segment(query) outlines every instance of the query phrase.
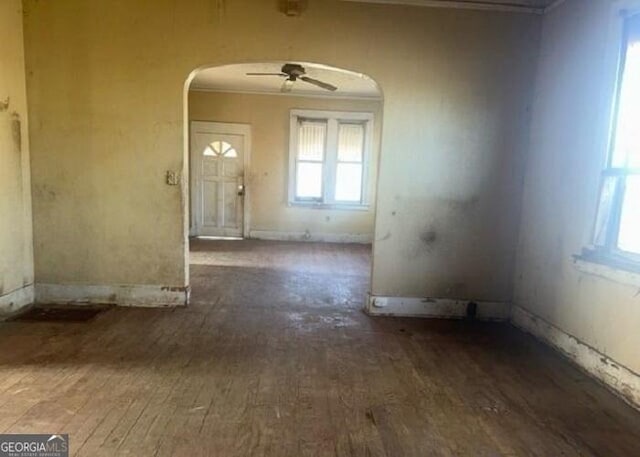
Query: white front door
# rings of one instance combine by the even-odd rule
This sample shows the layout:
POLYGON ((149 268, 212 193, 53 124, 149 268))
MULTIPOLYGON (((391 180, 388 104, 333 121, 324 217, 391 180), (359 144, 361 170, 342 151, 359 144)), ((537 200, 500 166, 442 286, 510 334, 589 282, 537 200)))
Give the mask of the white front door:
POLYGON ((245 157, 249 134, 249 126, 245 125, 208 122, 191 122, 191 190, 193 215, 192 220, 192 234, 198 236, 214 236, 243 237, 245 184, 244 179, 245 157))

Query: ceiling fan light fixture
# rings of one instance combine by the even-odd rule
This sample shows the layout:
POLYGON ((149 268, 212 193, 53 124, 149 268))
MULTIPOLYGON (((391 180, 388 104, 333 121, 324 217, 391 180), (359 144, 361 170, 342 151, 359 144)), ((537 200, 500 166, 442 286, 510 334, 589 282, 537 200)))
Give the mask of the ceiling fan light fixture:
POLYGON ((283 81, 282 87, 281 85, 281 92, 284 93, 288 93, 292 92, 295 80, 291 79, 292 78, 288 78, 283 81))

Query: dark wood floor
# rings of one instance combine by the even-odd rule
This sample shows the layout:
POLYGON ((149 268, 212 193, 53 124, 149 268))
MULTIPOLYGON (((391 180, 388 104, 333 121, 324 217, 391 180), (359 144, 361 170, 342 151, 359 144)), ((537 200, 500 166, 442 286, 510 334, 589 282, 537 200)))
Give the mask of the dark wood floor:
POLYGON ((506 325, 411 319, 369 318, 359 310, 368 286, 368 247, 264 242, 199 242, 193 245, 192 266, 193 304, 184 310, 112 309, 85 323, 39 323, 13 322, 0 324, 0 433, 70 433, 72 455, 92 456, 390 456, 603 456, 640 456, 640 415, 550 350, 506 325))

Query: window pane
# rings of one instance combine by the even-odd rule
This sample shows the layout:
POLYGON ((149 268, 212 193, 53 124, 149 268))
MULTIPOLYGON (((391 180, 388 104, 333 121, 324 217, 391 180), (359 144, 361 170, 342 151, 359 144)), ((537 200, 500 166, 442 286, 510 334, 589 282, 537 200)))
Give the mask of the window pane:
POLYGON ((297 163, 296 190, 296 198, 320 198, 322 195, 322 163, 297 163))
POLYGON ((605 246, 607 239, 607 229, 610 223, 612 214, 614 198, 617 180, 616 177, 609 176, 605 178, 602 187, 596 222, 594 236, 594 244, 598 246, 605 246))
POLYGON ((612 162, 613 167, 640 167, 640 129, 637 122, 640 118, 640 42, 636 41, 629 44, 626 57, 624 72, 622 79, 618 104, 617 121, 612 162))
POLYGON ((338 152, 338 161, 357 162, 362 162, 364 142, 364 125, 360 124, 340 124, 339 127, 338 152))
POLYGON ((361 202, 362 180, 362 165, 358 164, 340 163, 337 166, 335 200, 337 201, 348 202, 361 202))
POLYGON ((640 176, 636 175, 627 177, 625 195, 623 203, 620 225, 620 229, 618 243, 618 248, 624 251, 640 254, 640 176))
POLYGON ((298 160, 318 161, 322 161, 324 156, 325 141, 326 137, 327 123, 322 121, 299 121, 298 140, 298 160))

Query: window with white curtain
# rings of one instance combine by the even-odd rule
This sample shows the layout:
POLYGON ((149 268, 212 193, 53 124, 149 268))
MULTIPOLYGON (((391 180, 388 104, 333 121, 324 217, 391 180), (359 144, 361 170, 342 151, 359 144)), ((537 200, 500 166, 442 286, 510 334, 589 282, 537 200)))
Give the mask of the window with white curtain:
POLYGON ((309 205, 323 207, 367 208, 368 203, 367 182, 373 118, 372 113, 337 112, 302 110, 292 110, 290 124, 290 154, 289 203, 295 205, 309 205))
POLYGON ((610 151, 606 165, 603 171, 599 205, 595 224, 593 244, 595 249, 585 250, 584 257, 596 260, 603 260, 621 267, 629 267, 640 270, 640 13, 625 19, 625 35, 621 56, 621 66, 612 131, 610 151))

